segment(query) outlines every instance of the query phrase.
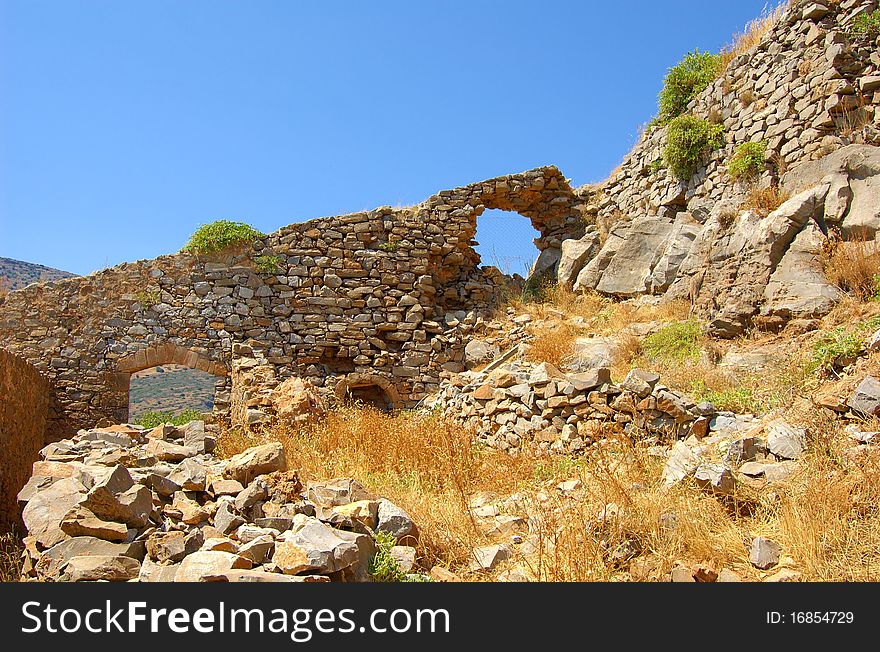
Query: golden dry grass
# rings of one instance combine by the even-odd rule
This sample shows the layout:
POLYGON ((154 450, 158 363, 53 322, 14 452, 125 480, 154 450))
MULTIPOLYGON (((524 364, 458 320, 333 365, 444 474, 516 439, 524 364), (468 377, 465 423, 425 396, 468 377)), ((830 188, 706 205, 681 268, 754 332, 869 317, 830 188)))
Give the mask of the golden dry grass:
POLYGON ((742 32, 736 33, 731 44, 722 49, 720 70, 724 72, 736 57, 749 51, 758 45, 771 30, 776 26, 786 9, 788 2, 783 2, 774 7, 766 6, 759 16, 747 24, 742 32))
POLYGON ((880 252, 876 240, 862 237, 847 241, 832 241, 824 253, 823 260, 826 277, 833 284, 842 290, 849 293, 857 300, 867 301, 878 293, 878 279, 880 279, 880 252))
POLYGON ((477 449, 469 432, 440 418, 410 414, 385 415, 369 409, 345 408, 332 413, 326 422, 307 433, 278 430, 256 439, 230 433, 221 437, 221 453, 228 455, 269 437, 284 443, 291 464, 306 479, 352 476, 410 512, 420 527, 419 553, 423 570, 439 563, 469 580, 492 580, 514 565, 534 579, 549 581, 618 581, 631 579, 635 568, 609 554, 627 542, 637 544, 641 570, 636 579, 660 580, 679 564, 732 569, 747 581, 770 575, 753 569, 748 562, 748 545, 753 535, 767 535, 781 544, 786 566, 801 572, 804 580, 876 580, 880 575, 880 457, 877 452, 856 458, 847 452, 846 438, 837 421, 801 411, 800 416, 811 425, 811 448, 798 474, 769 490, 741 485, 734 497, 715 497, 688 483, 666 490, 659 481, 664 459, 652 456, 638 438, 617 434, 582 458, 511 457, 503 453, 477 449), (484 491, 501 498, 520 491, 519 501, 504 511, 532 520, 529 539, 536 552, 516 558, 489 574, 468 572, 469 551, 475 546, 504 540, 490 537, 468 510, 468 499, 484 491), (555 485, 567 479, 579 479, 583 485, 572 495, 563 495, 555 485), (616 516, 600 517, 604 507, 612 502, 619 510, 616 516))
POLYGON ((20 536, 15 532, 11 532, 0 535, 0 582, 15 582, 19 580, 21 572, 21 554, 23 549, 20 536))
POLYGON ((747 194, 741 210, 752 210, 760 215, 765 217, 778 208, 789 198, 789 194, 781 189, 777 186, 770 186, 766 188, 752 188, 747 194))

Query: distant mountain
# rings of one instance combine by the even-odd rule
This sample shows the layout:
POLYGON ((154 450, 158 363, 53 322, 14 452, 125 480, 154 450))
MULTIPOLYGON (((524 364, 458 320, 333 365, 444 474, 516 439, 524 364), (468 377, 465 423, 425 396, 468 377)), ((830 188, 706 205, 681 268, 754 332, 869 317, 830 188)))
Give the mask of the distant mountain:
POLYGON ((0 288, 10 291, 20 289, 32 283, 40 281, 51 281, 76 276, 75 274, 37 264, 6 258, 0 257, 0 288))

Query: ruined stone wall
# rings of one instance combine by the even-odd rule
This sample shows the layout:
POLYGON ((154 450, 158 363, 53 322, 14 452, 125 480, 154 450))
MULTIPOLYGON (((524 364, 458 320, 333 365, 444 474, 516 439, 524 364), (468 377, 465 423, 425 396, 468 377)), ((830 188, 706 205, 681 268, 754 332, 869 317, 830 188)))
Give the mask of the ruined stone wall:
POLYGON ((38 454, 43 445, 49 408, 49 382, 36 369, 20 358, 0 349, 0 498, 0 532, 5 532, 20 523, 20 511, 15 496, 30 477, 32 465, 38 458, 38 454))
POLYGON ((368 383, 393 388, 397 407, 412 406, 438 386, 441 371, 462 371, 463 341, 469 327, 460 311, 486 309, 497 299, 497 271, 482 269, 473 245, 477 218, 487 207, 515 211, 529 217, 541 236, 536 242, 547 265, 554 265, 562 240, 584 233, 581 202, 557 168, 548 167, 441 192, 415 207, 374 210, 290 225, 253 243, 251 249, 209 259, 180 254, 118 266, 84 277, 36 285, 9 294, 0 308, 0 345, 30 362, 50 379, 57 411, 50 416, 49 437, 61 437, 105 419, 114 422, 127 420, 129 374, 158 364, 179 363, 218 375, 215 413, 228 417, 233 394, 245 405, 247 390, 234 391, 233 378, 245 378, 237 370, 270 366, 269 381, 276 384, 293 375, 304 377, 333 396, 338 385, 353 376, 358 387, 368 383))
POLYGON ((706 162, 689 181, 676 181, 667 170, 650 167, 662 158, 666 127, 648 127, 637 145, 604 183, 581 189, 590 198, 591 210, 602 222, 648 215, 674 217, 677 212, 694 209, 743 193, 744 187, 731 181, 725 169, 737 146, 750 141, 766 141, 771 164, 760 183, 767 186, 797 163, 819 158, 849 144, 880 144, 880 56, 877 39, 851 35, 848 30, 854 16, 878 8, 877 0, 843 0, 837 3, 802 0, 792 3, 779 22, 754 49, 735 58, 724 73, 688 106, 693 115, 723 124, 726 144, 709 155, 706 162))

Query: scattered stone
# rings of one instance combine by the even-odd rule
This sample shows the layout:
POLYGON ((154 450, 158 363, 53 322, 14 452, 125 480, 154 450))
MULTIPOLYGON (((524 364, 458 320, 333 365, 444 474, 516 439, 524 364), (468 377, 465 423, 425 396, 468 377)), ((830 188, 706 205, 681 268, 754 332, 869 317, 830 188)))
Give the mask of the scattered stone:
POLYGON ((278 442, 270 443, 250 448, 239 454, 232 457, 224 468, 223 475, 228 478, 234 479, 243 484, 249 483, 257 476, 287 469, 287 463, 283 445, 278 442))
POLYGON ((781 550, 780 546, 775 542, 762 536, 758 536, 753 539, 750 550, 750 563, 757 568, 765 570, 778 564, 780 556, 781 550))

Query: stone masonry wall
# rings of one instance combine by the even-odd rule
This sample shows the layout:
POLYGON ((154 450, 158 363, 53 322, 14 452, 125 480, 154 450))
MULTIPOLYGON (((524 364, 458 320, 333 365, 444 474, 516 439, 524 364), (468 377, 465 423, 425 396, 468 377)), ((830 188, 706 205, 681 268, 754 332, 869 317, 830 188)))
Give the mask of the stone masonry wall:
POLYGON ((814 160, 849 144, 880 144, 880 56, 877 39, 850 35, 848 28, 854 16, 878 8, 877 0, 842 0, 838 2, 794 1, 780 20, 756 48, 733 59, 726 71, 689 105, 689 113, 724 125, 726 145, 708 155, 706 163, 689 181, 677 181, 664 169, 654 170, 649 166, 662 158, 666 127, 649 127, 616 171, 603 183, 578 189, 590 202, 589 212, 604 221, 648 215, 667 217, 741 194, 745 188, 730 181, 725 168, 736 147, 749 141, 766 140, 770 156, 775 162, 760 181, 764 186, 777 181, 785 169, 803 161, 814 160))
POLYGON ((25 361, 5 351, 0 349, 0 428, 0 509, 0 532, 5 532, 20 523, 21 513, 15 496, 30 477, 32 464, 38 459, 38 453, 43 446, 48 414, 49 386, 47 379, 25 361))
POLYGON ((113 423, 127 420, 129 374, 158 364, 177 363, 209 371, 218 377, 214 412, 228 417, 238 369, 269 365, 271 382, 278 383, 295 374, 308 380, 332 396, 337 388, 372 384, 393 389, 397 407, 412 406, 437 387, 442 371, 460 371, 468 324, 462 311, 489 308, 497 298, 497 270, 482 268, 473 246, 477 217, 487 208, 516 211, 528 217, 541 235, 536 244, 551 267, 558 258, 561 241, 584 234, 583 205, 557 168, 547 167, 442 192, 414 207, 373 210, 290 225, 255 242, 251 249, 209 259, 179 254, 121 265, 84 277, 34 285, 8 295, 0 307, 0 346, 30 362, 50 379, 54 410, 49 415, 49 438, 55 439, 105 420, 113 423), (275 261, 274 271, 254 261, 275 261))

